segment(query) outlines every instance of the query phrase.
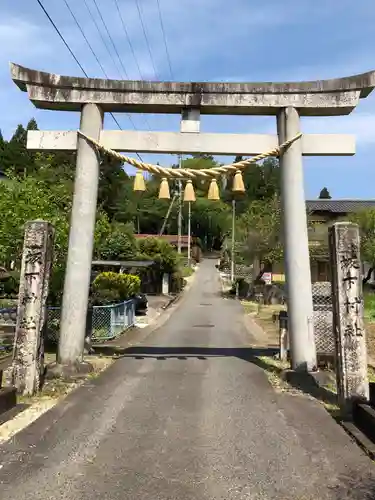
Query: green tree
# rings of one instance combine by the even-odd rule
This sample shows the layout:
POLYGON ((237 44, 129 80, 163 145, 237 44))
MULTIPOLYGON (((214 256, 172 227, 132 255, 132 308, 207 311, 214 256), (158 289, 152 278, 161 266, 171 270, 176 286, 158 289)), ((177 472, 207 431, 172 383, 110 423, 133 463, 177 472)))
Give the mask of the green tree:
POLYGON ((28 123, 26 129, 20 123, 17 127, 15 132, 9 142, 3 140, 0 150, 0 159, 2 168, 6 171, 10 172, 11 174, 24 177, 32 173, 36 170, 35 159, 35 153, 28 151, 26 147, 27 143, 27 130, 37 130, 37 125, 35 119, 31 119, 28 123))
POLYGON ((107 214, 110 220, 115 220, 119 203, 123 195, 125 185, 129 185, 129 177, 124 170, 122 162, 107 155, 103 155, 100 162, 99 188, 98 193, 98 203, 107 214))
POLYGON ((245 262, 251 264, 256 260, 267 265, 281 261, 283 257, 283 248, 281 238, 281 211, 279 198, 275 195, 271 200, 257 200, 252 202, 247 210, 241 216, 238 221, 236 229, 238 245, 238 250, 245 262))
MULTIPOLYGON (((231 208, 227 204, 220 200, 216 201, 209 200, 205 197, 201 196, 202 197, 197 197, 196 202, 192 204, 191 219, 192 234, 200 239, 205 249, 220 249, 223 240, 230 227, 231 221, 231 208)), ((187 209, 185 206, 185 220, 187 220, 187 209)))
POLYGON ((370 279, 375 267, 375 209, 366 209, 350 215, 350 220, 359 226, 361 238, 361 260, 367 262, 371 266, 367 274, 364 278, 364 284, 370 279))
MULTIPOLYGON (((30 220, 41 219, 51 222, 55 228, 55 236, 53 270, 51 293, 55 298, 60 296, 62 289, 63 278, 67 253, 69 228, 69 222, 72 200, 71 193, 64 184, 50 185, 36 177, 30 176, 18 178, 14 175, 9 182, 0 183, 0 262, 8 264, 13 260, 19 270, 22 252, 25 223, 30 220)), ((111 226, 105 214, 98 210, 95 237, 96 245, 106 240, 110 241, 111 226)))
POLYGON ((160 238, 154 237, 148 237, 138 241, 139 252, 140 252, 138 256, 139 260, 154 260, 159 270, 162 272, 172 273, 178 269, 180 262, 180 258, 175 248, 168 242, 160 238))
POLYGON ((111 224, 103 228, 100 234, 100 240, 96 240, 95 255, 102 260, 120 260, 124 261, 129 260, 134 260, 137 256, 138 250, 137 243, 134 237, 133 228, 131 224, 125 224, 116 222, 112 222, 111 224))

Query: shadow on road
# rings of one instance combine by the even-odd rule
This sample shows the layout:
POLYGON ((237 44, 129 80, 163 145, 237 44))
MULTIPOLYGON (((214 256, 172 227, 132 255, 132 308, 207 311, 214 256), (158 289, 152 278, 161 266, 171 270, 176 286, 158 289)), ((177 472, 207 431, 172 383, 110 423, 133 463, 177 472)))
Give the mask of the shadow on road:
MULTIPOLYGON (((141 359, 154 358, 160 361, 171 359, 187 360, 189 358, 194 358, 202 360, 219 357, 234 357, 251 363, 261 368, 266 372, 277 376, 281 379, 285 379, 285 370, 282 368, 272 363, 268 363, 260 358, 265 357, 274 357, 278 352, 278 348, 268 347, 235 347, 231 348, 190 346, 173 347, 167 346, 135 346, 123 349, 118 357, 125 358, 141 359)), ((310 395, 326 404, 333 405, 337 405, 337 398, 335 393, 317 384, 313 377, 307 374, 292 372, 287 381, 293 388, 310 395)), ((336 417, 334 409, 331 416, 336 417)))
POLYGON ((124 349, 121 353, 120 357, 133 357, 139 359, 150 358, 185 358, 185 359, 193 357, 197 358, 222 357, 236 357, 240 359, 253 362, 257 356, 273 356, 278 352, 277 348, 258 348, 246 347, 230 348, 208 347, 174 347, 152 346, 137 346, 124 349))

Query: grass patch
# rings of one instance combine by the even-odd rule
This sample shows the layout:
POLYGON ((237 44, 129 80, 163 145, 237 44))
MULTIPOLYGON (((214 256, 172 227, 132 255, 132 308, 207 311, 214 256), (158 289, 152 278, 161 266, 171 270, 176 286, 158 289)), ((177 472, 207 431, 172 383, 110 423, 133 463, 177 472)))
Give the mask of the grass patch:
MULTIPOLYGON (((18 402, 31 405, 41 400, 47 400, 51 399, 58 400, 66 396, 85 381, 86 378, 95 378, 105 369, 112 364, 113 360, 111 357, 93 356, 88 356, 84 359, 94 366, 94 371, 90 373, 84 378, 80 378, 76 380, 67 381, 60 379, 45 380, 42 390, 33 396, 26 396, 18 395, 18 402)), ((56 355, 52 353, 45 353, 45 366, 54 362, 56 358, 56 355)))
POLYGON ((374 292, 364 291, 364 311, 365 319, 369 321, 370 322, 375 322, 375 296, 374 292))
POLYGON ((241 301, 241 303, 244 309, 246 315, 247 314, 251 314, 253 315, 258 313, 258 310, 259 308, 257 303, 248 301, 241 301))
POLYGON ((182 266, 181 273, 182 277, 184 278, 191 277, 189 276, 193 275, 194 271, 193 267, 189 266, 184 266, 183 268, 182 266))
POLYGON ((284 371, 290 368, 289 363, 281 361, 272 357, 267 357, 263 356, 255 359, 259 361, 255 363, 264 370, 271 385, 277 390, 281 392, 287 392, 296 395, 307 395, 321 402, 329 413, 336 419, 339 415, 339 407, 337 401, 337 394, 335 376, 333 372, 328 372, 331 376, 328 383, 321 387, 316 386, 313 382, 309 383, 302 380, 300 382, 292 384, 284 379, 283 375, 284 371))
POLYGON ((4 299, 0 299, 0 308, 12 308, 17 307, 17 305, 18 301, 14 299, 2 298, 4 299))
POLYGON ((279 339, 279 327, 276 318, 281 310, 286 310, 285 306, 277 304, 273 305, 265 305, 250 301, 241 301, 245 312, 245 314, 251 315, 255 322, 260 326, 267 336, 269 345, 278 345, 279 339))

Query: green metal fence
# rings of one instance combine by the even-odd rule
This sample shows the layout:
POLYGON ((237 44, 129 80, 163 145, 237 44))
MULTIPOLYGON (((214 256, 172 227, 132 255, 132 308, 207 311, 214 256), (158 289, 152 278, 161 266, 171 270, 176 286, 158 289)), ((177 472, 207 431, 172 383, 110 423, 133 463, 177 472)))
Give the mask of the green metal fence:
MULTIPOLYGON (((129 300, 121 303, 102 306, 93 306, 88 312, 86 326, 86 336, 90 337, 92 341, 98 342, 113 339, 135 324, 135 304, 133 300, 129 300)), ((47 310, 47 328, 46 337, 47 341, 54 343, 58 342, 59 335, 61 307, 49 307, 47 310)))

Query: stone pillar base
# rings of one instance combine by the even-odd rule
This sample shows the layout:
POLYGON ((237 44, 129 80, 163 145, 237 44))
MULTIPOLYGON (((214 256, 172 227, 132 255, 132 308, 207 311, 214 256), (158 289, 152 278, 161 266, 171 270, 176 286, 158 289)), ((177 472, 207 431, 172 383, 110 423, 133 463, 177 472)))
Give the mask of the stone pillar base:
POLYGON ((11 409, 16 406, 17 402, 16 388, 12 387, 7 387, 5 388, 0 389, 0 414, 1 414, 11 409))
POLYGON ((45 379, 55 379, 57 378, 65 380, 71 380, 79 378, 83 378, 94 370, 93 364, 86 362, 77 362, 73 364, 64 365, 56 362, 56 363, 51 364, 46 367, 45 379))
MULTIPOLYGON (((287 382, 295 388, 307 393, 309 393, 315 397, 319 397, 320 392, 326 393, 325 386, 332 382, 331 376, 328 372, 319 370, 310 372, 304 371, 297 371, 288 369, 281 372, 281 378, 287 382)), ((337 397, 327 391, 326 397, 330 399, 331 397, 336 400, 337 397)))

